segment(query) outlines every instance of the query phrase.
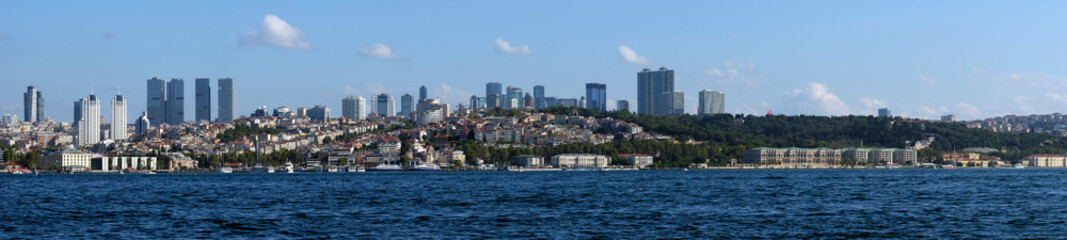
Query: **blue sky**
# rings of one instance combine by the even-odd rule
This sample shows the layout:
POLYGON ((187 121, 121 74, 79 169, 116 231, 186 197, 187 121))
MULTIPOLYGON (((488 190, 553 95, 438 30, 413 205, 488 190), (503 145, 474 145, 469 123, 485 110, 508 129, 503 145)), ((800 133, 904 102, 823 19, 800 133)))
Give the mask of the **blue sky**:
POLYGON ((898 116, 929 118, 956 113, 960 119, 976 119, 1002 115, 1054 113, 1067 106, 1067 26, 1066 1, 647 1, 373 1, 302 2, 288 1, 0 1, 0 108, 0 112, 22 115, 22 93, 30 83, 44 92, 48 117, 70 122, 73 101, 94 92, 107 100, 119 90, 129 99, 130 120, 145 109, 145 80, 152 77, 186 79, 187 119, 193 119, 193 78, 235 78, 238 114, 247 115, 257 107, 328 105, 339 115, 341 98, 348 95, 368 96, 381 91, 416 94, 419 85, 426 84, 432 95, 452 104, 462 103, 472 94, 483 95, 485 82, 495 81, 529 90, 536 84, 546 85, 546 96, 580 97, 586 82, 606 83, 609 100, 636 100, 636 71, 663 66, 676 70, 676 89, 686 91, 688 113, 695 113, 697 92, 705 88, 725 92, 727 112, 822 115, 875 114, 878 107, 889 107, 898 116), (626 59, 624 47, 637 54, 626 59))

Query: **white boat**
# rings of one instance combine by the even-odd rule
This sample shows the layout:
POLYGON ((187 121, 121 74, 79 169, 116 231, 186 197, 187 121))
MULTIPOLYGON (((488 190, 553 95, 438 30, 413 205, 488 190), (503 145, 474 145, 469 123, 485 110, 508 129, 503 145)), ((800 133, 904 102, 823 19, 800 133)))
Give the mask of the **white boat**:
POLYGON ((571 167, 565 167, 564 166, 563 171, 602 171, 602 169, 598 167, 578 166, 575 166, 571 167))
POLYGON ((362 166, 350 166, 346 168, 346 172, 364 172, 367 170, 362 166))
POLYGON ((24 174, 23 172, 19 170, 14 170, 16 171, 11 171, 12 174, 24 174))
POLYGON ((327 167, 326 171, 328 172, 335 173, 340 171, 339 167, 335 166, 331 166, 327 167))
POLYGON ((410 169, 413 171, 441 171, 441 167, 435 164, 420 164, 410 169))
POLYGON ((287 173, 294 173, 295 169, 293 164, 290 162, 286 162, 283 167, 284 171, 287 173))
POLYGON ((150 171, 146 172, 146 174, 156 174, 156 172, 154 171, 150 171))
POLYGON ((368 171, 387 172, 392 172, 403 171, 402 167, 400 165, 392 164, 382 164, 368 169, 368 171))
POLYGON ((224 166, 219 168, 216 170, 220 173, 232 173, 233 171, 232 167, 224 166))
POLYGON ((1017 164, 1013 164, 1012 167, 1016 169, 1021 169, 1027 167, 1023 164, 1021 163, 1015 163, 1017 164))

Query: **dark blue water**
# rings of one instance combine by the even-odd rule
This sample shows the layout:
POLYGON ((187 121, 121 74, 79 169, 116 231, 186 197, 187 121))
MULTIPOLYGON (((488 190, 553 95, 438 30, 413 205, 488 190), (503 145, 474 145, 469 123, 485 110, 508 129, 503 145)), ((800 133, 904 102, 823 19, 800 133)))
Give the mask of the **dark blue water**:
POLYGON ((401 238, 863 238, 1058 238, 1067 232, 1067 169, 961 170, 663 171, 515 173, 500 172, 257 174, 168 174, 146 175, 85 174, 65 175, 0 175, 0 238, 358 238, 362 237, 401 238))

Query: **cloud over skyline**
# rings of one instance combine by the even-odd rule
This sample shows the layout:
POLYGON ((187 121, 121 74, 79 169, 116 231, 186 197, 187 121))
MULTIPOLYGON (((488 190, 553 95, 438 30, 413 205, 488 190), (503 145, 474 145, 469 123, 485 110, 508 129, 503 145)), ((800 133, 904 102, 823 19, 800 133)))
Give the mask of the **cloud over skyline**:
POLYGON ((817 113, 833 115, 848 115, 853 113, 850 107, 846 104, 836 95, 830 92, 827 86, 821 83, 814 82, 810 82, 805 89, 794 89, 785 94, 790 98, 786 101, 794 107, 796 112, 804 114, 817 113))
POLYGON ((531 50, 529 46, 525 45, 517 46, 512 46, 510 42, 499 38, 498 37, 495 41, 496 50, 501 53, 509 55, 522 56, 531 54, 531 50))
POLYGON ((248 46, 274 46, 293 49, 304 50, 309 50, 313 49, 312 45, 307 41, 307 35, 302 31, 292 26, 288 23, 275 15, 267 14, 262 21, 259 31, 249 32, 240 39, 240 44, 248 46))
POLYGON ((621 59, 625 62, 638 65, 650 65, 654 62, 642 56, 639 56, 634 50, 629 47, 625 46, 618 46, 618 50, 621 56, 621 59))
POLYGON ((364 46, 359 49, 359 54, 364 57, 380 59, 387 60, 399 59, 401 57, 393 52, 392 49, 384 44, 379 43, 377 44, 364 46))

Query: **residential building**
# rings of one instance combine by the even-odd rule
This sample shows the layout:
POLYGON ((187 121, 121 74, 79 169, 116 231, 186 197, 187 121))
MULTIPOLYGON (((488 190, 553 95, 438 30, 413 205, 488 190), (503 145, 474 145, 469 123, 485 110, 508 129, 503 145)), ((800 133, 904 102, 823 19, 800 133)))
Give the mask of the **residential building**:
POLYGON ((359 96, 350 96, 345 98, 342 102, 342 116, 349 119, 354 119, 361 120, 365 118, 365 99, 359 96))
POLYGON ((198 121, 212 121, 211 114, 211 95, 210 78, 196 78, 195 81, 195 115, 196 113, 195 120, 198 121))
POLYGON ((75 139, 75 146, 84 146, 96 144, 101 141, 101 135, 100 131, 101 127, 101 123, 100 106, 99 101, 95 95, 89 95, 89 97, 80 99, 77 103, 75 110, 75 116, 77 118, 74 124, 77 130, 77 135, 75 139))
POLYGON ((113 140, 124 140, 128 137, 127 128, 127 105, 125 100, 122 95, 116 95, 111 102, 111 115, 110 134, 113 140))
POLYGON ((534 108, 538 110, 539 110, 543 109, 547 107, 546 105, 544 93, 544 86, 542 85, 535 85, 534 88, 533 92, 534 102, 534 108))
POLYGON ((650 69, 644 69, 637 74, 638 82, 638 113, 650 115, 668 115, 673 113, 672 100, 669 96, 674 92, 674 71, 663 67, 656 71, 650 71, 650 69))
POLYGON ((697 112, 698 115, 707 115, 720 114, 725 113, 724 108, 724 94, 720 92, 706 89, 699 92, 699 98, 697 112))
POLYGON ((233 78, 222 78, 218 80, 218 122, 231 122, 235 117, 235 91, 233 87, 233 78))
POLYGON ((328 121, 330 117, 330 109, 322 105, 317 105, 307 110, 307 114, 308 116, 311 120, 320 121, 328 121))
POLYGON ((586 83, 586 103, 585 108, 603 111, 606 111, 606 84, 594 83, 586 83))

